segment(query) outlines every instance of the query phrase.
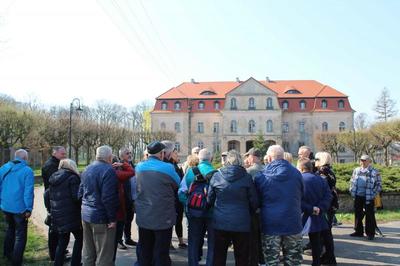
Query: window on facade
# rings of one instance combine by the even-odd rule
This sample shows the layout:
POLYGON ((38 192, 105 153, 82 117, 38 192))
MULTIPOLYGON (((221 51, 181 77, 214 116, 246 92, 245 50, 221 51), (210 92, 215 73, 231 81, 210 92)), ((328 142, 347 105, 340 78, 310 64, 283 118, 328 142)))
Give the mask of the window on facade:
POLYGON ((181 110, 181 103, 178 101, 176 101, 174 105, 174 109, 177 110, 181 110))
POLYGON ((235 133, 237 132, 237 122, 236 120, 232 120, 230 126, 230 132, 235 133))
POLYGON ((205 106, 205 103, 202 101, 201 100, 198 104, 198 109, 200 110, 204 110, 205 106))
POLYGON ((273 109, 273 103, 272 98, 268 97, 267 100, 266 105, 266 109, 271 110, 273 109))
POLYGON ((282 109, 287 110, 289 106, 288 100, 287 102, 286 100, 282 102, 282 109))
POLYGON ((345 153, 346 151, 345 147, 343 146, 339 146, 338 151, 341 153, 345 153))
POLYGON ((161 109, 163 110, 167 110, 168 108, 168 103, 164 101, 161 103, 161 109))
POLYGON ((268 120, 266 126, 266 131, 269 132, 273 132, 273 124, 272 120, 268 120))
POLYGON ((339 100, 338 103, 338 107, 339 109, 343 109, 344 107, 344 101, 343 100, 339 100))
POLYGON ((251 133, 255 133, 255 122, 254 120, 250 120, 248 124, 248 132, 251 133))
POLYGON ((339 125, 339 131, 343 131, 347 128, 346 127, 344 122, 340 122, 339 125))
POLYGON ((305 146, 305 142, 299 141, 298 144, 299 149, 300 147, 305 146))
POLYGON ((202 122, 198 122, 197 127, 197 132, 200 133, 204 133, 204 123, 202 122))
POLYGON ((236 100, 235 98, 231 98, 230 107, 231 110, 236 110, 237 109, 237 105, 236 100))
POLYGON ((219 123, 218 122, 214 122, 213 127, 213 132, 214 134, 219 133, 219 123))
POLYGON ((299 131, 300 133, 304 133, 305 131, 305 122, 299 122, 299 131))
POLYGON ((255 100, 252 96, 250 99, 249 97, 249 102, 248 109, 250 110, 254 110, 255 108, 255 100))
POLYGON ((289 152, 289 147, 290 149, 289 144, 289 142, 285 141, 284 141, 282 144, 283 149, 287 152, 289 152))
POLYGON ((160 127, 161 130, 166 130, 166 124, 163 122, 161 122, 160 127))
POLYGON ((328 100, 323 99, 325 100, 322 100, 321 104, 321 108, 324 109, 326 109, 328 104, 327 101, 328 100))
POLYGON ((301 100, 300 103, 300 108, 301 110, 305 110, 306 108, 306 102, 303 100, 301 100))
POLYGON ((282 125, 282 129, 283 133, 288 133, 289 131, 289 126, 288 122, 284 122, 282 125))
POLYGON ((327 122, 323 122, 322 125, 322 131, 326 132, 327 130, 328 132, 328 123, 327 122))
POLYGON ((178 142, 175 143, 175 148, 177 152, 180 152, 181 148, 180 143, 178 142))
POLYGON ((345 159, 341 159, 340 158, 339 163, 345 163, 347 161, 345 159))
POLYGON ((213 153, 220 152, 221 148, 220 147, 220 141, 214 141, 213 144, 213 153))
POLYGON ((197 144, 197 146, 201 149, 205 148, 204 147, 204 145, 203 141, 199 140, 197 144))
POLYGON ((215 110, 219 110, 220 109, 220 105, 219 101, 215 101, 214 104, 214 108, 215 110))
POLYGON ((177 133, 180 133, 181 131, 180 123, 178 122, 176 122, 174 128, 177 133))

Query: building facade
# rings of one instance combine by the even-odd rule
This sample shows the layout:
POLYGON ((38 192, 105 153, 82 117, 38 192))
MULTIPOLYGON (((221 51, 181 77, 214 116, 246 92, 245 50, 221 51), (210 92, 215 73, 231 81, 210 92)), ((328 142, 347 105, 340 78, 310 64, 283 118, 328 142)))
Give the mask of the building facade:
MULTIPOLYGON (((328 86, 312 80, 273 81, 268 79, 264 81, 258 81, 251 77, 247 81, 225 82, 186 82, 167 91, 158 97, 151 115, 151 123, 152 131, 171 131, 176 133, 176 146, 180 152, 184 156, 190 153, 191 148, 196 146, 209 148, 215 152, 235 149, 243 153, 253 146, 252 142, 259 133, 263 135, 267 145, 280 144, 289 152, 297 156, 298 146, 307 145, 316 150, 316 137, 319 132, 336 132, 353 129, 353 111, 346 95, 328 86)), ((352 157, 344 152, 342 161, 352 157)))

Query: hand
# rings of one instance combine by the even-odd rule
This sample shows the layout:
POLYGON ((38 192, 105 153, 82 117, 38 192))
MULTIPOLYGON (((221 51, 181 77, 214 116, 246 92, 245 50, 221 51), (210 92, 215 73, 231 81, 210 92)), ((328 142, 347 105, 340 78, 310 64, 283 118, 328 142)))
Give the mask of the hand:
POLYGON ((320 208, 319 208, 315 206, 313 208, 313 215, 319 215, 320 211, 320 208))
POLYGON ((116 228, 116 222, 112 222, 112 223, 107 224, 107 228, 109 229, 114 228, 116 228))
POLYGON ((123 163, 116 162, 111 165, 115 168, 119 167, 123 165, 123 163))
POLYGON ((31 214, 31 212, 27 211, 26 212, 25 210, 24 215, 26 219, 30 218, 31 214))

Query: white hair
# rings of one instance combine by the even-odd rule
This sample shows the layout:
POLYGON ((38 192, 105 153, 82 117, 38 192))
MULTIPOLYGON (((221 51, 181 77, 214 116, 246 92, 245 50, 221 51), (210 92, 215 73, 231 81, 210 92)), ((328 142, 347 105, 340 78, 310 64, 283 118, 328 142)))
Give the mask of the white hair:
POLYGON ((273 145, 269 147, 267 151, 267 155, 271 157, 272 161, 274 160, 283 159, 284 157, 284 149, 279 145, 273 145))
POLYGON ((96 149, 96 160, 106 161, 110 160, 109 159, 112 155, 112 150, 110 146, 104 145, 105 146, 101 146, 96 149))
POLYGON ((207 161, 211 162, 212 156, 210 151, 207 151, 209 150, 205 148, 200 150, 198 155, 199 161, 207 161))
POLYGON ((235 150, 230 150, 227 155, 225 165, 236 165, 243 166, 243 160, 240 154, 240 153, 235 150))
POLYGON ((79 175, 79 172, 76 164, 74 160, 68 159, 62 159, 60 161, 58 169, 66 169, 70 170, 78 175, 79 175))
POLYGON ((175 148, 175 143, 171 141, 167 140, 162 141, 160 142, 165 145, 164 152, 165 152, 165 156, 168 158, 175 148))
POLYGON ((18 149, 15 153, 15 158, 18 158, 26 161, 28 158, 28 152, 26 150, 22 149, 18 149))
POLYGON ((128 151, 129 153, 130 149, 128 147, 124 147, 120 149, 119 152, 119 158, 121 158, 124 154, 124 153, 128 151))

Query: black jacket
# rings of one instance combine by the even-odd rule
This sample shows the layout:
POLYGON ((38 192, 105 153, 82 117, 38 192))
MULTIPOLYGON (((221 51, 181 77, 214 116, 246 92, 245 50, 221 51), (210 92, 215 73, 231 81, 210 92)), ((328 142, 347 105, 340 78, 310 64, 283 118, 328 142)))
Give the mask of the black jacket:
POLYGON ((49 179, 52 174, 58 171, 59 164, 60 160, 53 156, 51 156, 45 163, 42 168, 42 176, 44 184, 45 189, 48 189, 49 187, 49 179))
POLYGON ((79 176, 73 172, 67 169, 60 169, 51 176, 49 182, 50 185, 45 194, 46 207, 50 209, 51 217, 51 224, 58 232, 70 232, 81 228, 81 204, 78 195, 80 180, 79 176))

